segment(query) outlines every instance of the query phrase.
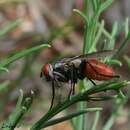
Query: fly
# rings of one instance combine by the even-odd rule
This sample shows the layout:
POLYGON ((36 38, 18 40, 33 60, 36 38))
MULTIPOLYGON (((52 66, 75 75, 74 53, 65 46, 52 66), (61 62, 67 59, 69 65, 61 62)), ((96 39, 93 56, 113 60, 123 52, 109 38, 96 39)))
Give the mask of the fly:
POLYGON ((59 85, 59 82, 68 83, 70 82, 71 86, 70 92, 69 93, 68 98, 70 98, 70 96, 75 94, 75 84, 79 81, 77 80, 82 80, 86 78, 91 81, 94 85, 96 85, 94 81, 95 80, 101 81, 113 79, 111 78, 119 78, 119 75, 116 75, 114 69, 106 64, 96 59, 104 56, 105 57, 113 54, 113 51, 107 50, 105 51, 103 51, 91 53, 83 55, 76 56, 62 59, 54 64, 46 64, 42 67, 40 76, 42 79, 43 75, 47 81, 51 81, 52 85, 52 100, 50 108, 51 109, 53 105, 55 93, 55 88, 54 84, 57 83, 55 84, 59 85))

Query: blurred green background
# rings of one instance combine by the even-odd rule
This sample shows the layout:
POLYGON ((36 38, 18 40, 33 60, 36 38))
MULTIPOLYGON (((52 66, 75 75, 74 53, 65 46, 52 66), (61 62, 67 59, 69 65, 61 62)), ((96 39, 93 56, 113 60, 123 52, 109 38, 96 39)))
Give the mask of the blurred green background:
MULTIPOLYGON (((28 129, 28 125, 38 120, 40 116, 47 112, 50 105, 51 97, 51 89, 50 84, 44 81, 41 81, 40 76, 41 67, 46 63, 50 62, 50 63, 54 62, 58 59, 70 55, 78 55, 82 53, 83 38, 84 24, 82 19, 78 16, 73 13, 74 8, 82 10, 83 8, 83 0, 0 0, 0 58, 1 60, 15 53, 28 48, 42 44, 47 43, 51 43, 53 47, 45 49, 21 59, 17 61, 9 66, 9 72, 1 71, 0 80, 1 83, 0 88, 0 121, 5 120, 15 107, 16 102, 19 95, 19 89, 22 89, 24 91, 25 95, 29 95, 31 90, 33 90, 35 94, 35 99, 33 103, 32 108, 24 117, 20 124, 20 128, 16 128, 19 130, 23 130, 27 128, 22 128, 23 123, 28 129)), ((126 18, 126 17, 130 17, 130 0, 115 0, 108 10, 104 12, 100 18, 105 20, 105 27, 111 31, 113 23, 116 21, 120 24, 124 25, 123 24, 126 18)), ((130 123, 129 125, 130 118, 130 103, 129 98, 126 104, 125 104, 123 113, 119 114, 118 118, 116 118, 115 122, 111 130, 130 130, 130 123)), ((120 74, 122 79, 126 79, 129 80, 130 76, 130 59, 128 58, 130 55, 130 44, 128 43, 125 47, 122 53, 119 57, 123 64, 121 67, 117 67, 116 72, 120 74)), ((97 130, 101 128, 102 125, 107 119, 111 114, 112 108, 112 101, 108 101, 106 102, 102 102, 95 104, 101 106, 104 108, 99 122, 97 130)), ((56 130, 71 130, 72 128, 70 122, 66 122, 59 125, 47 128, 47 130, 56 130)), ((117 49, 124 36, 124 32, 120 32, 116 39, 116 47, 117 49)), ((68 88, 65 87, 59 92, 62 93, 62 98, 67 95, 68 88)), ((94 114, 88 114, 91 123, 94 114)), ((129 87, 123 91, 128 94, 129 92, 129 87)), ((101 42, 105 44, 105 39, 102 39, 101 42)), ((71 107, 69 111, 75 109, 75 107, 71 107)), ((92 106, 96 105, 93 103, 88 103, 92 106)), ((57 95, 57 97, 57 103, 59 100, 57 95)), ((61 117, 65 113, 61 113, 61 117)), ((76 88, 78 92, 78 87, 76 87, 76 88)))

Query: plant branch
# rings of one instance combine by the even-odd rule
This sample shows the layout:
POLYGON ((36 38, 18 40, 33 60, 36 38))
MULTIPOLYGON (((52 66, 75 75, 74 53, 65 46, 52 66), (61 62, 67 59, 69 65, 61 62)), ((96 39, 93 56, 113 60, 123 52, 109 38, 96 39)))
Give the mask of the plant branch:
POLYGON ((76 112, 75 112, 64 117, 62 117, 55 119, 49 121, 44 124, 42 124, 44 125, 40 127, 43 128, 57 124, 62 122, 73 118, 86 113, 91 112, 100 111, 103 109, 101 108, 87 108, 87 109, 76 112))
POLYGON ((11 115, 9 117, 7 121, 4 121, 6 122, 2 124, 1 127, 3 130, 14 130, 14 129, 19 122, 20 120, 27 111, 31 106, 33 98, 33 91, 31 92, 31 96, 24 99, 23 96, 23 92, 24 91, 20 90, 20 95, 15 109, 11 115))
POLYGON ((116 91, 124 87, 128 84, 130 83, 126 81, 119 82, 115 81, 110 81, 105 83, 104 83, 95 87, 96 88, 92 88, 82 93, 80 93, 72 97, 71 100, 66 99, 65 101, 59 104, 58 104, 47 113, 37 122, 32 126, 31 130, 40 130, 42 125, 54 116, 63 110, 67 108, 73 104, 78 103, 76 102, 85 101, 83 102, 89 101, 89 97, 90 95, 104 91, 110 90, 114 90, 116 91))

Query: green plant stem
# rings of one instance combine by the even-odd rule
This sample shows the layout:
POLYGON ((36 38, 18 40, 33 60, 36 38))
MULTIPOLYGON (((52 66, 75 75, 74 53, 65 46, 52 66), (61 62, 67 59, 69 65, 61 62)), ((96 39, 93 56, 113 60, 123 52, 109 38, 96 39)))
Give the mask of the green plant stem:
POLYGON ((77 102, 81 100, 82 99, 80 94, 75 97, 77 98, 72 97, 70 101, 68 101, 68 99, 64 101, 64 102, 57 105, 49 111, 47 111, 49 112, 45 114, 39 121, 34 124, 30 130, 40 130, 41 129, 43 124, 58 113, 64 109, 77 102))
POLYGON ((5 130, 14 130, 15 127, 19 121, 26 111, 26 108, 24 107, 20 107, 22 108, 18 110, 14 113, 16 114, 13 114, 13 117, 10 117, 8 121, 6 123, 2 125, 2 129, 5 130))
POLYGON ((19 97, 16 107, 9 117, 7 121, 3 124, 2 124, 1 128, 4 130, 14 130, 14 129, 19 122, 20 120, 30 107, 32 103, 33 97, 33 92, 31 92, 31 97, 28 97, 24 99, 23 97, 23 93, 21 89, 20 91, 20 95, 21 94, 19 97))
POLYGON ((123 50, 125 46, 130 39, 130 31, 129 31, 126 38, 124 39, 119 48, 113 57, 113 58, 117 58, 119 55, 123 50))
POLYGON ((83 102, 89 101, 89 97, 92 93, 93 94, 104 91, 110 90, 114 90, 118 91, 116 90, 120 89, 130 83, 125 81, 124 82, 110 81, 112 82, 105 83, 100 85, 95 88, 89 89, 89 90, 79 94, 72 97, 71 100, 66 99, 65 101, 57 105, 49 111, 37 122, 31 127, 31 130, 40 130, 44 124, 46 122, 54 116, 63 110, 67 108, 73 104, 81 101, 85 101, 83 102))
MULTIPOLYGON (((78 118, 77 116, 76 123, 78 122, 78 125, 76 125, 76 130, 80 129, 84 130, 84 123, 85 115, 80 115, 78 118)), ((78 103, 78 111, 82 111, 81 110, 86 108, 87 106, 86 107, 86 102, 85 102, 81 101, 83 102, 78 103)))
POLYGON ((123 108, 124 104, 128 101, 128 99, 130 96, 130 94, 129 94, 124 98, 123 99, 121 95, 121 98, 119 93, 119 98, 118 98, 114 101, 116 101, 116 106, 115 104, 114 109, 111 115, 106 122, 103 127, 102 130, 110 130, 114 123, 116 118, 117 118, 118 114, 123 108))
POLYGON ((87 22, 88 24, 88 19, 84 13, 79 10, 75 9, 73 9, 73 11, 83 18, 86 24, 87 22))
POLYGON ((92 125, 91 130, 96 130, 99 119, 100 115, 100 112, 98 111, 97 110, 94 121, 92 125))
POLYGON ((130 58, 129 57, 125 55, 124 58, 127 63, 127 64, 130 69, 130 58))
POLYGON ((103 101, 112 100, 116 98, 117 98, 118 95, 113 95, 115 96, 103 96, 97 97, 93 96, 95 97, 89 96, 89 100, 94 101, 103 101))
POLYGON ((0 63, 0 68, 6 67, 7 66, 13 62, 23 57, 31 54, 39 50, 40 49, 47 48, 51 46, 47 44, 41 44, 43 45, 38 45, 40 46, 33 47, 29 49, 27 49, 17 53, 14 55, 8 58, 0 63))
POLYGON ((116 112, 115 114, 113 113, 111 117, 110 117, 105 125, 102 130, 110 130, 110 129, 114 123, 114 122, 116 118, 116 112))
POLYGON ((102 20, 100 25, 99 28, 99 29, 97 33, 93 42, 93 47, 92 45, 91 50, 95 50, 95 47, 99 40, 102 34, 104 27, 104 21, 102 20))
POLYGON ((0 37, 2 37, 13 30, 15 28, 21 24, 22 23, 22 19, 17 19, 13 21, 12 21, 2 29, 0 31, 0 37))
POLYGON ((129 18, 127 17, 125 21, 125 36, 126 38, 129 32, 129 18))
POLYGON ((90 112, 100 111, 103 109, 101 108, 87 108, 86 110, 82 110, 68 115, 64 117, 62 117, 55 119, 49 121, 45 123, 42 127, 43 128, 54 125, 58 123, 61 123, 62 122, 70 119, 78 116, 82 114, 84 114, 90 112))

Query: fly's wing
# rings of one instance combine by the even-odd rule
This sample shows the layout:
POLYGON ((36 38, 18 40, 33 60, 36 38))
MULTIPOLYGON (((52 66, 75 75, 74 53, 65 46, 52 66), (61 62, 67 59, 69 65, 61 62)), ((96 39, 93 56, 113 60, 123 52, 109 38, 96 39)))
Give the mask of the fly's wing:
POLYGON ((73 57, 65 58, 60 61, 60 63, 68 63, 75 60, 79 59, 82 60, 95 58, 99 58, 113 55, 114 53, 114 51, 112 50, 103 50, 105 51, 95 52, 86 54, 73 57))

